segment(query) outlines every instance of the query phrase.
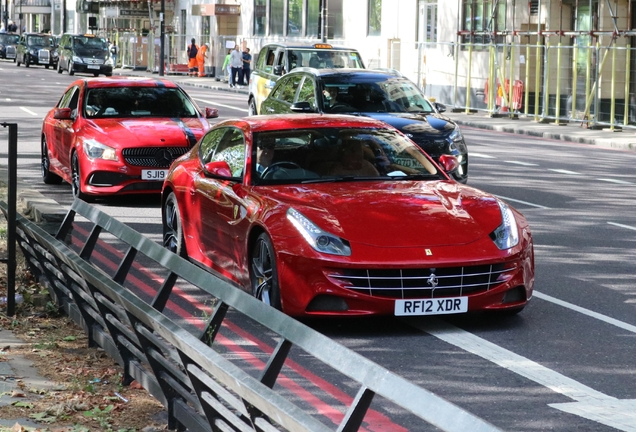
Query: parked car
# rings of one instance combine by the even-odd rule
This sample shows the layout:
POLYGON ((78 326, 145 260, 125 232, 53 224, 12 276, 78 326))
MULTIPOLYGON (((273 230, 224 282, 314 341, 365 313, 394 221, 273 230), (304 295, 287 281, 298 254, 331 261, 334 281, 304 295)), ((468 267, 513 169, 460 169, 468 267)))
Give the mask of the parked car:
POLYGON ((393 71, 367 70, 323 70, 308 68, 299 68, 282 77, 277 83, 270 94, 262 103, 261 114, 274 114, 308 112, 333 113, 343 113, 368 116, 387 122, 403 132, 437 161, 442 154, 455 155, 460 163, 456 171, 450 174, 459 182, 466 183, 468 178, 468 152, 466 143, 458 125, 442 113, 447 110, 443 104, 430 102, 414 83, 407 78, 393 71))
POLYGON ((426 315, 463 313, 481 310, 515 313, 523 308, 532 295, 534 280, 534 258, 532 237, 525 217, 498 197, 451 180, 443 171, 452 170, 457 163, 455 156, 441 155, 437 165, 428 155, 396 129, 386 123, 366 117, 310 114, 291 116, 256 116, 217 123, 192 150, 172 164, 162 192, 163 243, 166 248, 203 266, 270 305, 292 316, 363 315, 426 315))
POLYGON ((50 41, 52 48, 51 54, 53 58, 53 62, 54 68, 58 69, 57 68, 57 66, 59 58, 59 43, 61 38, 60 34, 56 36, 50 36, 50 41))
POLYGON ((217 110, 211 107, 201 111, 187 93, 172 81, 161 79, 120 77, 116 78, 78 79, 68 87, 55 107, 49 111, 44 120, 41 135, 41 168, 43 181, 50 184, 59 183, 63 180, 71 184, 74 195, 86 200, 94 197, 120 194, 159 193, 169 166, 177 158, 187 152, 210 127, 208 119, 219 117, 217 110))
POLYGON ((20 38, 19 34, 11 33, 0 33, 0 59, 16 59, 16 46, 20 38))
POLYGON ((31 65, 38 65, 43 66, 47 69, 54 65, 52 53, 52 47, 50 43, 50 35, 41 33, 23 33, 20 38, 16 47, 16 62, 18 67, 23 63, 27 68, 31 65))
POLYGON ((262 48, 254 62, 250 78, 248 104, 251 116, 260 113, 260 104, 266 98, 278 79, 283 75, 298 67, 309 66, 316 68, 365 68, 364 64, 360 55, 357 50, 351 48, 337 47, 327 44, 296 44, 275 43, 266 45, 262 48))
POLYGON ((112 76, 114 64, 106 39, 97 36, 93 34, 78 34, 66 33, 62 35, 59 43, 58 52, 59 59, 57 65, 57 72, 61 74, 66 70, 71 75, 78 73, 87 73, 96 76, 101 74, 107 76, 112 76))

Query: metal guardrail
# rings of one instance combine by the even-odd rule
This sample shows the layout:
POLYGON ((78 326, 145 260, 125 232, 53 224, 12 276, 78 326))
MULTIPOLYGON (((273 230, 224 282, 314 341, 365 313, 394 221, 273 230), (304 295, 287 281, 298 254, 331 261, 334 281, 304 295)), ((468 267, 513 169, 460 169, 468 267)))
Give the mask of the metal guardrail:
MULTIPOLYGON (((124 368, 125 384, 136 380, 164 405, 168 412, 168 427, 196 431, 355 431, 361 428, 374 396, 380 396, 438 428, 449 431, 497 431, 495 427, 432 393, 411 383, 282 313, 165 249, 145 236, 80 200, 75 200, 55 238, 19 214, 16 221, 18 242, 32 271, 49 289, 57 304, 88 331, 89 345, 100 345, 124 368), (325 364, 346 377, 346 386, 355 393, 335 429, 308 413, 275 385, 292 347, 300 348, 308 356, 325 364), (229 311, 243 315, 265 327, 269 333, 277 335, 279 342, 256 377, 222 356, 215 348, 215 339, 229 311), (214 307, 198 334, 167 316, 167 305, 174 293, 177 280, 191 284, 192 288, 214 298, 214 307), (142 258, 167 270, 167 275, 150 301, 145 301, 124 285, 137 260, 142 258), (97 268, 90 259, 100 241, 112 244, 114 238, 126 248, 113 276, 97 268), (74 227, 81 222, 92 226, 84 241, 73 235, 74 227), (87 220, 75 221, 77 215, 87 220)), ((0 201, 0 209, 7 215, 7 204, 0 201)))

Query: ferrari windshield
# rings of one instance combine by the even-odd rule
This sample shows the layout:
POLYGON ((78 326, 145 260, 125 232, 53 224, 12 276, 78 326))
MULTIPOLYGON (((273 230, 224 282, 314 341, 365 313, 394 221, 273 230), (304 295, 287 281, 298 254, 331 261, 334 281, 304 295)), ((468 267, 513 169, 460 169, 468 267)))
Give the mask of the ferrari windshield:
POLYGON ((119 86, 121 87, 106 87, 89 89, 85 98, 85 116, 91 118, 122 117, 163 117, 178 118, 199 117, 198 110, 182 90, 178 88, 150 87, 133 86, 129 87, 119 86))
POLYGON ((433 179, 437 180, 445 178, 422 150, 396 130, 371 128, 318 128, 312 129, 283 130, 255 133, 253 140, 253 176, 256 184, 332 182, 339 181, 382 180, 395 181, 409 179, 433 179))
POLYGON ((407 79, 400 77, 383 77, 372 79, 365 77, 346 76, 346 79, 341 79, 339 75, 335 75, 323 78, 323 104, 324 112, 342 113, 355 112, 409 112, 430 113, 435 111, 431 105, 414 83, 407 79))

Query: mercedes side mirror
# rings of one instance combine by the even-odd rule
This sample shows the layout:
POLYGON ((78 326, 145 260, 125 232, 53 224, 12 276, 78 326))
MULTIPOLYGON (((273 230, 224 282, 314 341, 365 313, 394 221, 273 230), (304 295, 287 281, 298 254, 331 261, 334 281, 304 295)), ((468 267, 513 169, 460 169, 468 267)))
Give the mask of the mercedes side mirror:
POLYGON ((447 109, 446 105, 445 105, 441 103, 435 102, 434 105, 438 112, 442 113, 446 111, 447 109))
POLYGON ((218 109, 214 108, 206 107, 205 110, 205 117, 209 119, 213 118, 217 118, 219 116, 218 111, 218 109))

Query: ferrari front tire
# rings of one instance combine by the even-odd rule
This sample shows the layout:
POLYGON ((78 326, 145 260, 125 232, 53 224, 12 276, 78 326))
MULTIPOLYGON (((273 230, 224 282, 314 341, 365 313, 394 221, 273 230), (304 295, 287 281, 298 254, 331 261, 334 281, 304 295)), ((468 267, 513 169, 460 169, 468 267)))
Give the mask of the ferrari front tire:
POLYGON ((261 233, 252 247, 249 261, 250 263, 250 277, 253 296, 271 306, 282 311, 282 306, 275 254, 274 248, 270 238, 266 233, 261 233))
POLYGON ((168 196, 163 206, 162 213, 163 237, 163 246, 172 252, 184 258, 187 258, 187 252, 185 244, 185 239, 183 231, 181 218, 176 196, 172 191, 168 196))

